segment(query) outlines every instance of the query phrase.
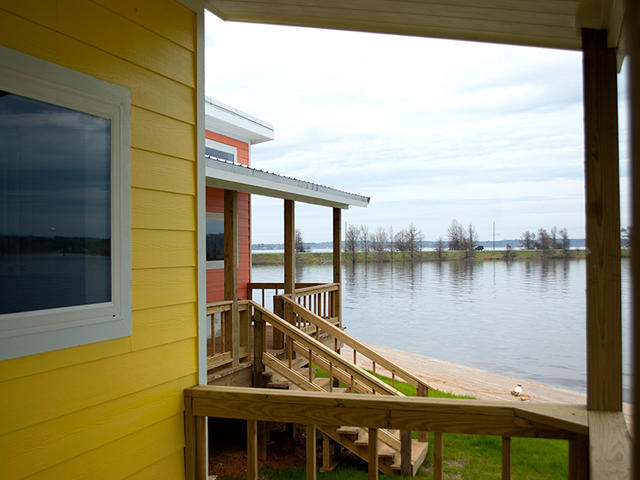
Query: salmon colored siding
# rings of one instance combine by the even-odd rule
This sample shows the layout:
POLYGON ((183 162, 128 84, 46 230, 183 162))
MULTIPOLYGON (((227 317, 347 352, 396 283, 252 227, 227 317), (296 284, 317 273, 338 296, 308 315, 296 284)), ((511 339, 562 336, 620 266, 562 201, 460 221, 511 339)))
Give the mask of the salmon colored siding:
POLYGON ((206 138, 228 145, 232 146, 237 148, 237 156, 236 161, 241 164, 245 165, 249 165, 249 145, 246 143, 230 137, 221 134, 206 130, 205 135, 206 138))
MULTIPOLYGON (((250 195, 245 193, 238 193, 238 239, 239 243, 238 252, 239 257, 238 282, 238 296, 242 299, 246 299, 248 295, 247 284, 250 280, 251 263, 250 258, 250 195)), ((224 299, 224 273, 222 268, 207 270, 207 302, 219 301, 224 299)), ((207 187, 206 192, 207 197, 206 204, 206 208, 207 212, 224 213, 224 200, 223 190, 215 188, 207 187)))
POLYGON ((196 100, 197 14, 174 0, 100 0, 28 1, 0 0, 0 45, 40 58, 124 87, 131 91, 131 164, 132 336, 49 352, 0 362, 0 479, 9 480, 27 477, 65 479, 184 478, 183 389, 198 382, 197 341, 198 326, 197 303, 196 100))

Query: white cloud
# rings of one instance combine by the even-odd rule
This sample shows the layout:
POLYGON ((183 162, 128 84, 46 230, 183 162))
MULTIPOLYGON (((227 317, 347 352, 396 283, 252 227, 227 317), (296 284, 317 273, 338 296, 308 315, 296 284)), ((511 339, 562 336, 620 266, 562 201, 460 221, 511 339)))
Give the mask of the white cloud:
MULTIPOLYGON (((274 124, 276 140, 252 148, 252 165, 373 197, 368 209, 353 208, 343 214, 348 222, 392 226, 397 230, 413 221, 429 240, 445 234, 452 217, 475 225, 481 238, 490 238, 492 221, 499 222, 502 238, 518 236, 524 230, 555 225, 566 227, 574 237, 584 235, 581 55, 575 52, 395 36, 260 25, 225 23, 207 14, 206 94, 274 124)), ((281 241, 281 202, 254 197, 253 241, 281 241)), ((330 239, 330 210, 301 206, 297 221, 307 241, 321 241, 330 239)), ((626 214, 628 187, 623 186, 623 209, 626 214)), ((629 129, 621 120, 622 138, 629 129)), ((628 156, 622 148, 622 170, 628 156)), ((621 91, 624 96, 627 88, 623 81, 621 91)))

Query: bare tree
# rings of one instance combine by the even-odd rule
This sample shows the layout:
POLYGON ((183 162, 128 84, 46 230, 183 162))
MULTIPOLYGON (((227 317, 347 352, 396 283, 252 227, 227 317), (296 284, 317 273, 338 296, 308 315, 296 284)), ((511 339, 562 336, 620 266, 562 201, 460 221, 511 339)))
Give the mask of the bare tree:
POLYGON ((395 246, 394 243, 394 236, 393 227, 391 226, 389 227, 388 238, 388 246, 390 254, 391 261, 393 261, 393 254, 395 246))
POLYGON ((473 256, 473 251, 477 242, 477 233, 475 229, 472 224, 469 224, 467 231, 467 236, 463 237, 463 241, 464 247, 467 252, 467 256, 473 256))
POLYGON ((463 226, 453 219, 447 233, 448 241, 448 246, 449 250, 463 250, 465 241, 465 232, 463 226))
POLYGON ((541 250, 547 250, 552 248, 551 237, 548 232, 544 228, 540 228, 538 231, 536 247, 541 250))
POLYGON ((409 245, 409 250, 412 262, 418 254, 421 258, 423 236, 422 232, 415 227, 412 222, 407 230, 407 234, 409 245))
POLYGON ((410 252, 410 246, 409 235, 407 231, 403 229, 398 232, 395 236, 394 241, 396 251, 403 252, 410 252))
POLYGON ((435 246, 435 250, 438 260, 443 260, 443 259, 445 244, 444 240, 440 237, 436 240, 435 246))
POLYGON ((368 255, 370 248, 370 240, 368 227, 365 225, 360 225, 360 241, 361 249, 364 253, 365 262, 369 261, 368 260, 368 255))
POLYGON ((307 251, 306 250, 304 246, 302 235, 300 230, 296 228, 295 232, 294 251, 298 253, 307 251))
POLYGON ((535 237, 536 239, 535 233, 531 232, 527 230, 521 235, 520 242, 520 246, 524 248, 525 249, 530 250, 535 248, 535 237))
POLYGON ((378 227, 378 228, 371 238, 371 249, 377 254, 378 260, 382 259, 384 252, 387 247, 388 241, 387 233, 382 227, 378 227))
POLYGON ((345 240, 344 245, 345 253, 350 253, 351 255, 352 262, 355 263, 355 254, 358 246, 359 236, 359 229, 353 225, 348 225, 345 230, 345 240))
POLYGON ((559 243, 557 241, 557 228, 558 227, 554 226, 550 229, 551 249, 555 249, 559 247, 559 243))
POLYGON ((565 228, 564 228, 559 231, 559 233, 561 240, 560 244, 563 251, 565 257, 569 255, 570 251, 570 241, 567 229, 565 228))

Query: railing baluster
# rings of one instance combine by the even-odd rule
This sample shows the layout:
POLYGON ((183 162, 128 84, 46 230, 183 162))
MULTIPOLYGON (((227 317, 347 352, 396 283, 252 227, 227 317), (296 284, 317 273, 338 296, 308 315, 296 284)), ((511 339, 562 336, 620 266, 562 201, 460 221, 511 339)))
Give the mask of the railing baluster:
POLYGON ((434 432, 434 464, 433 466, 434 480, 443 480, 443 436, 441 432, 434 432))
POLYGON ((372 361, 372 370, 374 377, 376 374, 376 362, 374 361, 372 361))
POLYGON ((257 420, 247 420, 247 480, 258 480, 258 435, 257 420))
POLYGON ((502 480, 511 480, 511 437, 502 437, 502 480))
POLYGON ((214 356, 216 353, 216 342, 215 321, 215 313, 214 313, 210 315, 211 327, 211 356, 214 356))
POLYGON ((306 427, 306 480, 316 480, 316 424, 307 424, 306 427))
POLYGON ((313 382, 313 378, 312 359, 312 350, 310 347, 308 350, 308 378, 310 382, 313 382))
POLYGON ((329 362, 329 391, 332 392, 333 390, 333 363, 331 362, 329 362))
MULTIPOLYGON (((420 397, 428 397, 428 388, 427 386, 423 384, 419 384, 418 387, 417 391, 417 395, 420 397)), ((421 442, 427 442, 428 440, 428 432, 426 431, 419 431, 418 436, 418 440, 421 442)))
POLYGON ((368 480, 378 480, 378 430, 375 428, 369 428, 368 431, 368 480))
POLYGON ((412 476, 412 451, 411 430, 403 430, 400 432, 401 448, 401 475, 406 476, 412 476))
POLYGON ((265 291, 267 290, 263 289, 262 290, 262 306, 265 307, 265 291))
POLYGON ((396 372, 392 371, 392 385, 395 389, 395 373, 396 372))

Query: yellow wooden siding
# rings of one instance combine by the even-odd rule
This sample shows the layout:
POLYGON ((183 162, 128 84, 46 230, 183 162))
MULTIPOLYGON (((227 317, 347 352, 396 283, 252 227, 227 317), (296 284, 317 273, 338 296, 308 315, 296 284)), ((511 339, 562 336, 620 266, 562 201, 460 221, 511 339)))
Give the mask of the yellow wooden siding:
POLYGON ((197 326, 191 321, 197 313, 197 303, 188 303, 178 305, 141 310, 133 312, 133 333, 131 339, 132 350, 139 350, 174 342, 178 339, 185 339, 197 336, 197 326))
POLYGON ((0 0, 0 44, 128 88, 131 92, 131 180, 133 335, 123 338, 0 362, 0 478, 90 478, 95 479, 148 478, 180 478, 183 474, 183 449, 182 389, 197 382, 196 155, 196 91, 195 62, 196 14, 173 0, 106 0, 24 1, 0 0))
POLYGON ((147 0, 93 0, 97 3, 156 33, 176 43, 189 50, 195 51, 196 38, 191 30, 192 12, 181 4, 166 4, 164 10, 157 8, 155 3, 147 0))
POLYGON ((137 149, 132 149, 131 156, 131 183, 133 187, 137 187, 183 194, 194 195, 196 190, 196 171, 195 162, 179 159, 137 149))
POLYGON ((183 394, 179 391, 197 382, 194 374, 185 377, 81 410, 64 417, 58 417, 36 425, 32 428, 22 429, 13 434, 0 437, 0 451, 14 450, 15 454, 0 462, 0 478, 7 478, 11 475, 21 477, 30 475, 59 463, 67 451, 74 451, 78 454, 92 450, 119 438, 123 429, 139 430, 158 422, 179 414, 183 411, 183 394))
POLYGON ((174 453, 126 478, 126 480, 156 480, 159 478, 169 478, 177 480, 184 478, 184 453, 182 448, 174 453))
POLYGON ((195 123, 195 90, 176 81, 117 57, 96 49, 86 44, 14 15, 4 10, 6 5, 13 6, 16 2, 0 0, 0 29, 3 33, 2 41, 3 45, 23 52, 128 88, 131 92, 131 104, 190 123, 195 123), (26 38, 21 35, 26 31, 31 32, 26 38))

